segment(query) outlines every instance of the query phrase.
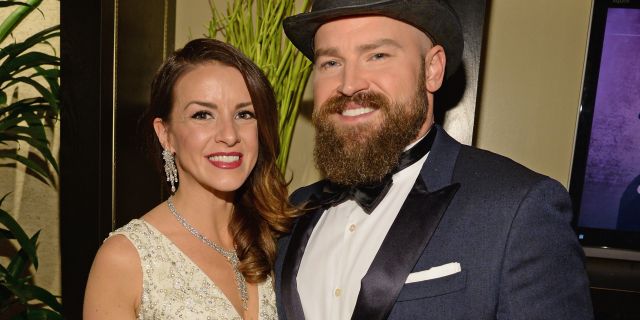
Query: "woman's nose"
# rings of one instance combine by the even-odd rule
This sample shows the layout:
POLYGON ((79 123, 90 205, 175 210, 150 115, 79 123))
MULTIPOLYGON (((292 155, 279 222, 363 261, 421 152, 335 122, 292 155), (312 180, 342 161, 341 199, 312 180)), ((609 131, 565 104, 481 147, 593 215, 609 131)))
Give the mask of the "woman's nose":
POLYGON ((229 146, 233 146, 240 141, 240 139, 236 125, 232 118, 227 120, 223 120, 218 122, 216 135, 215 138, 216 142, 224 143, 229 146))

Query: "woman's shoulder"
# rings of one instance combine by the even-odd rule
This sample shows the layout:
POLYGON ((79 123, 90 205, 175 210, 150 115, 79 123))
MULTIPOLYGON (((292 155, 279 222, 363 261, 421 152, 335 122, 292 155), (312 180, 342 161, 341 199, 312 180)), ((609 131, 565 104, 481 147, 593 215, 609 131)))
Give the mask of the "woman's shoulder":
POLYGON ((103 242, 96 255, 96 263, 102 261, 108 264, 113 264, 112 267, 117 267, 119 266, 123 268, 131 267, 131 262, 137 260, 138 260, 138 254, 134 244, 123 234, 113 233, 103 242))
POLYGON ((133 219, 124 225, 109 233, 109 238, 115 235, 123 234, 134 233, 140 232, 146 229, 147 229, 145 221, 141 219, 133 219))
POLYGON ((157 229, 154 222, 156 222, 159 209, 158 206, 137 219, 132 219, 126 224, 109 233, 109 237, 105 241, 105 243, 113 238, 124 238, 116 236, 122 236, 132 242, 135 248, 139 248, 147 244, 155 244, 162 235, 157 229))
POLYGON ((142 292, 142 283, 143 277, 141 257, 148 244, 152 244, 155 240, 155 234, 152 226, 142 219, 133 219, 125 225, 110 233, 97 251, 91 270, 87 287, 88 292, 85 301, 96 304, 96 309, 105 306, 112 310, 109 300, 120 301, 125 301, 131 310, 137 310, 142 292), (105 299, 105 295, 111 298, 105 299))
POLYGON ((96 255, 96 263, 104 259, 106 263, 115 264, 111 267, 118 267, 121 263, 123 268, 136 267, 131 261, 139 261, 139 249, 141 239, 148 237, 144 234, 150 231, 147 225, 142 219, 133 219, 125 225, 108 234, 109 235, 103 242, 96 255))
POLYGON ((105 240, 96 254, 89 277, 85 294, 85 304, 84 309, 85 317, 106 318, 114 318, 118 315, 134 316, 139 303, 142 290, 142 275, 141 264, 138 253, 133 244, 122 235, 114 235, 105 240))

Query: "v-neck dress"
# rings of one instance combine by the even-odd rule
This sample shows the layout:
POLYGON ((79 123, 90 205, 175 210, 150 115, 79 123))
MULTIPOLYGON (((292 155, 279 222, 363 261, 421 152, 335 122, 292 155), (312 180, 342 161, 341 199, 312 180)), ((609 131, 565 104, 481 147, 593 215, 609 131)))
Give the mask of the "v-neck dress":
MULTIPOLYGON (((206 274, 169 239, 155 228, 143 220, 139 219, 134 219, 124 226, 111 233, 110 236, 117 235, 123 235, 133 243, 140 257, 143 277, 141 302, 136 319, 206 319, 237 320, 242 319, 228 299, 206 274)), ((259 319, 264 320, 277 319, 275 296, 271 279, 267 279, 265 282, 258 284, 259 310, 259 319)))

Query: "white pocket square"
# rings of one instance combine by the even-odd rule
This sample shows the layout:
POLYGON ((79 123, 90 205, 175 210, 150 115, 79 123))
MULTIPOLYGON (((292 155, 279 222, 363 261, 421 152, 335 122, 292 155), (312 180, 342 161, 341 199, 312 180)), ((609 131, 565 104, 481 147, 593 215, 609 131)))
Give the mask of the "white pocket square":
POLYGON ((411 283, 428 280, 444 277, 450 275, 461 272, 461 267, 460 263, 456 262, 452 262, 439 266, 433 267, 429 269, 409 274, 405 283, 411 283))

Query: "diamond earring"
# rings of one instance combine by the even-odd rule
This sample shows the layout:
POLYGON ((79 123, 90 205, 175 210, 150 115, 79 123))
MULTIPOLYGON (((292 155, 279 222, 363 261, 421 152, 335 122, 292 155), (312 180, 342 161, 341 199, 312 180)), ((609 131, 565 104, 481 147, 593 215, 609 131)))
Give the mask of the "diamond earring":
POLYGON ((174 193, 176 192, 175 184, 178 183, 178 177, 177 168, 175 164, 175 159, 173 153, 166 149, 162 150, 162 155, 164 162, 164 168, 166 176, 166 181, 171 183, 171 192, 174 193))

